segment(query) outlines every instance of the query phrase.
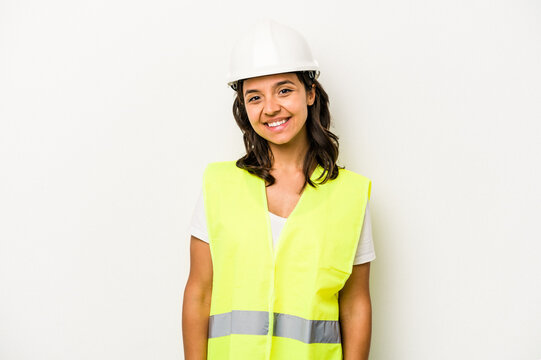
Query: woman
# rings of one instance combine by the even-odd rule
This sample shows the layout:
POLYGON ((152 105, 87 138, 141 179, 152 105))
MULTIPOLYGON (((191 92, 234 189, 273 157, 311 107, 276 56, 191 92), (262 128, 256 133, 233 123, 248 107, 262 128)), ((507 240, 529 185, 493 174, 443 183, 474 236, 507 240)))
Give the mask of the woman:
POLYGON ((337 165, 338 137, 331 133, 327 95, 318 81, 319 68, 302 36, 288 27, 267 20, 248 31, 233 49, 229 85, 237 92, 232 111, 243 134, 247 154, 238 160, 209 163, 205 170, 201 195, 192 223, 190 275, 184 292, 183 319, 184 352, 186 360, 205 359, 326 359, 368 359, 371 333, 371 306, 369 290, 369 265, 375 256, 370 235, 368 204, 371 183, 369 179, 337 165))

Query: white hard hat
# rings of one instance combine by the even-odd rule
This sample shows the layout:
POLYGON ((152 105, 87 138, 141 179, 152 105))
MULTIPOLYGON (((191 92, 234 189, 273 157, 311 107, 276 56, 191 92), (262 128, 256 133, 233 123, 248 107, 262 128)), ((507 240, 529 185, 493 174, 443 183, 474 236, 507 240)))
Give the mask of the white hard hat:
POLYGON ((270 20, 266 20, 247 30, 245 35, 238 40, 231 53, 230 66, 227 78, 228 85, 235 89, 238 80, 254 77, 296 71, 312 71, 311 77, 315 79, 319 76, 319 64, 313 57, 309 45, 301 34, 289 27, 270 20))

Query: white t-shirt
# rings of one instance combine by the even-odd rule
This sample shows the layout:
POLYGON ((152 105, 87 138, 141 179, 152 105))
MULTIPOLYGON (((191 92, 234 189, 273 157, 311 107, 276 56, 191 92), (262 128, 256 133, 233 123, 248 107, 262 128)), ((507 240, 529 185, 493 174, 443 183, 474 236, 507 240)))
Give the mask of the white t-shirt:
MULTIPOLYGON (((360 264, 374 260, 376 257, 373 243, 371 227, 371 222, 368 203, 367 203, 364 220, 361 233, 357 247, 356 253, 353 264, 355 265, 360 264)), ((201 188, 198 200, 193 213, 189 230, 191 235, 208 243, 208 237, 205 212, 204 206, 203 193, 201 188)), ((274 214, 269 211, 268 213, 270 218, 272 236, 275 249, 280 232, 287 219, 274 214)))

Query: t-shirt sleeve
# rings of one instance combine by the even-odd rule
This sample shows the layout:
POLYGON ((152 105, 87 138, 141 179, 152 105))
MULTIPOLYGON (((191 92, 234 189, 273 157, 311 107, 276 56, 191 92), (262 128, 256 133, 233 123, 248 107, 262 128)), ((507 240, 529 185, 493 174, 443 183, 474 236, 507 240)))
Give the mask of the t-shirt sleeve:
POLYGON ((372 234, 371 224, 371 220, 369 208, 369 203, 367 202, 361 233, 358 244, 356 253, 353 264, 354 265, 360 264, 372 261, 376 258, 373 241, 372 234))
POLYGON ((203 194, 203 190, 201 187, 198 199, 193 212, 191 222, 189 228, 189 233, 193 236, 208 243, 208 237, 206 219, 203 194))

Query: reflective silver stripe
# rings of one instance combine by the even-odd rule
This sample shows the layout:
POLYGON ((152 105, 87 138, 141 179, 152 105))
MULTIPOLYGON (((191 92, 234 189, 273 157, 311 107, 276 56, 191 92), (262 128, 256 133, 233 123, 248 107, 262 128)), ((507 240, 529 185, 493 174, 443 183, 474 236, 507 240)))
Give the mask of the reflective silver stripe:
POLYGON ((274 313, 274 336, 296 339, 305 343, 341 343, 341 338, 339 321, 329 320, 310 320, 288 314, 274 313))
POLYGON ((267 311, 249 311, 233 310, 232 312, 213 315, 209 317, 209 326, 208 337, 210 338, 230 335, 231 334, 267 335, 269 330, 269 316, 267 311))
MULTIPOLYGON (((284 337, 294 339, 307 343, 341 343, 340 325, 338 320, 310 320, 300 317, 292 315, 280 313, 274 313, 274 327, 273 336, 284 337)), ((269 330, 269 321, 268 312, 262 311, 249 311, 233 310, 232 312, 219 314, 211 315, 209 319, 209 326, 208 337, 211 338, 225 336, 233 334, 267 335, 269 330)))

